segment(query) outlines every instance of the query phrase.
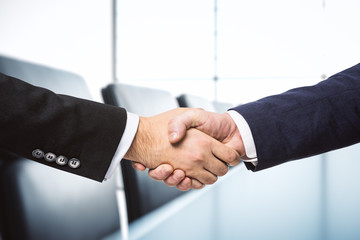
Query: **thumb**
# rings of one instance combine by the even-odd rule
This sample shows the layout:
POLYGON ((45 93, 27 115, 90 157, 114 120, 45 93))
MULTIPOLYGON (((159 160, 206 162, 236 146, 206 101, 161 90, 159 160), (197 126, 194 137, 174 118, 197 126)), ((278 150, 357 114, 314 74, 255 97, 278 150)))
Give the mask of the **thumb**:
POLYGON ((187 128, 188 129, 186 124, 184 123, 182 119, 184 117, 180 116, 177 116, 169 121, 168 126, 168 136, 170 143, 174 144, 175 143, 176 143, 183 139, 186 133, 187 128))
POLYGON ((168 136, 170 143, 174 143, 173 144, 178 142, 184 138, 187 130, 192 127, 197 127, 199 123, 198 119, 201 117, 200 113, 201 109, 190 109, 175 117, 170 120, 168 124, 168 136))

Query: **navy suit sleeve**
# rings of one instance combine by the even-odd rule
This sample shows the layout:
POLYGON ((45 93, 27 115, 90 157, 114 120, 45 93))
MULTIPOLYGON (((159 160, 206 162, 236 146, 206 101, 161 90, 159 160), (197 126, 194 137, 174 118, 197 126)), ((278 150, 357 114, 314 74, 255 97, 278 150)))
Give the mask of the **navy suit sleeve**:
POLYGON ((58 95, 46 89, 36 87, 17 79, 0 74, 0 148, 47 165, 53 167, 99 181, 103 180, 125 129, 127 114, 124 109, 64 95, 58 95), (67 165, 60 165, 55 162, 47 162, 43 158, 37 159, 31 153, 36 149, 40 149, 45 153, 50 152, 57 156, 62 155, 68 159, 75 158, 80 160, 80 167, 75 169, 67 165))
POLYGON ((360 64, 357 65, 341 72, 313 86, 299 88, 288 91, 282 94, 267 97, 254 102, 238 106, 233 109, 240 113, 247 121, 252 132, 257 152, 258 164, 255 168, 252 164, 247 164, 247 167, 255 171, 271 167, 285 162, 315 155, 354 144, 360 142, 360 64))

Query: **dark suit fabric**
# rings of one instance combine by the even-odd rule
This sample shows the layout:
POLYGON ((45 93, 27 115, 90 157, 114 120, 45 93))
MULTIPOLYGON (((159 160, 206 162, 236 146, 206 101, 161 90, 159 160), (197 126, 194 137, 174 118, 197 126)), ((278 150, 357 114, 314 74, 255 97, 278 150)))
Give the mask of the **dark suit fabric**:
POLYGON ((271 167, 285 162, 315 155, 354 144, 360 142, 360 63, 333 76, 328 79, 313 86, 297 88, 278 95, 267 97, 254 102, 238 106, 233 109, 240 113, 247 121, 252 132, 256 148, 258 160, 258 164, 255 168, 252 164, 246 163, 247 167, 255 171, 271 167))
POLYGON ((15 78, 0 74, 0 148, 53 167, 99 181, 103 180, 125 129, 127 115, 124 109, 98 103, 69 96, 56 94, 44 88, 36 87, 15 78), (61 166, 53 162, 47 162, 43 159, 37 159, 32 156, 33 149, 42 149, 44 153, 51 152, 58 156, 62 155, 68 158, 76 158, 80 160, 81 164, 79 168, 73 169, 67 165, 61 166))

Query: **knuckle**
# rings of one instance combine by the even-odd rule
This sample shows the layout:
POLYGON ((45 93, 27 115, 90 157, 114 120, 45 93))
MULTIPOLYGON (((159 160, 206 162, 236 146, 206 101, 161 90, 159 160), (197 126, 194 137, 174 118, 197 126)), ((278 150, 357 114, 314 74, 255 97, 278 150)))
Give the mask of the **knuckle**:
POLYGON ((205 185, 195 185, 197 186, 193 186, 193 190, 194 189, 198 190, 204 188, 205 185))
POLYGON ((172 177, 174 182, 177 183, 178 183, 185 178, 185 172, 181 170, 177 169, 173 172, 173 173, 172 177))
POLYGON ((223 176, 226 175, 229 169, 227 166, 222 166, 224 167, 221 167, 219 172, 219 176, 223 176))
POLYGON ((184 173, 185 176, 187 176, 193 172, 193 165, 194 159, 190 160, 192 161, 181 161, 181 169, 184 173))
POLYGON ((186 179, 184 180, 180 183, 177 185, 177 188, 182 191, 188 191, 191 187, 191 183, 190 179, 186 179))
POLYGON ((168 125, 171 126, 175 124, 176 124, 177 120, 175 116, 174 118, 173 118, 168 121, 168 125))
POLYGON ((151 171, 149 171, 148 174, 152 179, 160 181, 161 180, 165 180, 163 179, 162 179, 158 176, 156 172, 152 172, 155 170, 151 171))
POLYGON ((237 166, 240 162, 240 160, 237 160, 233 162, 229 165, 232 166, 237 166))
POLYGON ((205 111, 204 108, 199 107, 194 109, 197 111, 205 111))
POLYGON ((204 187, 205 185, 198 181, 199 180, 193 179, 191 181, 191 187, 194 189, 200 189, 204 187))
POLYGON ((214 177, 210 177, 207 181, 207 184, 210 185, 214 184, 217 180, 217 176, 212 176, 214 177))
POLYGON ((198 163, 200 163, 204 161, 205 159, 204 154, 201 152, 196 152, 193 156, 193 162, 198 163))
POLYGON ((228 163, 232 163, 236 161, 237 161, 238 157, 237 155, 234 151, 230 151, 227 158, 228 159, 228 163))
POLYGON ((176 185, 173 180, 174 179, 169 178, 165 180, 164 179, 164 183, 168 186, 175 186, 176 185))
POLYGON ((195 113, 199 111, 205 111, 203 108, 199 107, 195 108, 193 108, 188 111, 193 111, 191 112, 195 113))
POLYGON ((177 189, 181 191, 186 191, 190 190, 190 187, 186 186, 177 186, 177 189))

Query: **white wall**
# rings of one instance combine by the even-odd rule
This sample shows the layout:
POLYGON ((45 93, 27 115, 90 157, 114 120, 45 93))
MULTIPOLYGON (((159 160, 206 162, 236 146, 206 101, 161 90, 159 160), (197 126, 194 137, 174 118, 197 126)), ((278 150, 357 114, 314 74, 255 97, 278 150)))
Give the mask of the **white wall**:
POLYGON ((30 1, 22 0, 0 0, 0 54, 2 54, 51 66, 78 73, 84 77, 89 85, 92 94, 95 100, 101 101, 100 88, 111 82, 111 1, 91 0, 34 0, 30 1))

